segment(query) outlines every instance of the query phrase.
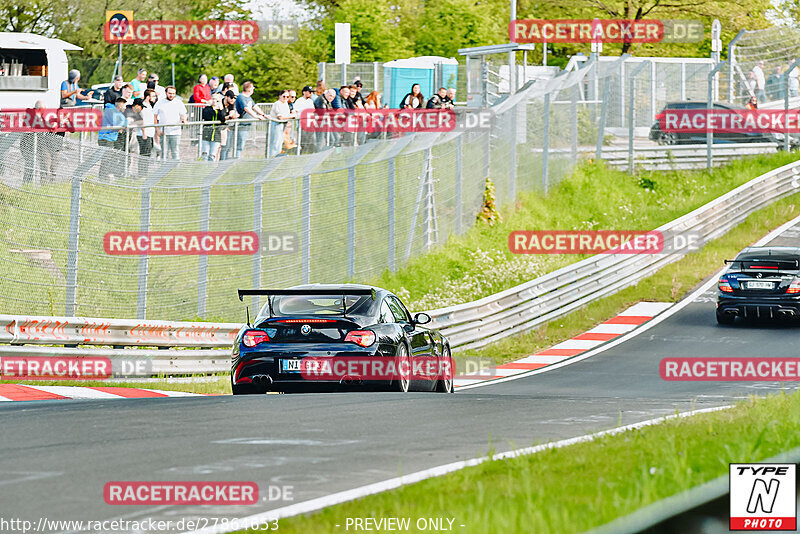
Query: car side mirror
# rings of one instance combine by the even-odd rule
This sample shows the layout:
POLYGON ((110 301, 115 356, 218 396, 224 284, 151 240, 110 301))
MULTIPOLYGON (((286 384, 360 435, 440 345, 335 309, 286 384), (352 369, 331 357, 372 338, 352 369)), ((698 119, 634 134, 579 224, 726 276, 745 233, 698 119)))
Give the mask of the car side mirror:
POLYGON ((431 322, 431 318, 427 313, 421 312, 414 315, 414 323, 417 324, 426 324, 430 322, 431 322))

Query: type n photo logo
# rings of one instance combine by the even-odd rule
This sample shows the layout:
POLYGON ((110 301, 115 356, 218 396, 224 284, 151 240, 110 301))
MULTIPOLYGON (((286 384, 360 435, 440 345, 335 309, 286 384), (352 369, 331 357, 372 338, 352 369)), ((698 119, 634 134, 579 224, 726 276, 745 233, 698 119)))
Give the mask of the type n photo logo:
POLYGON ((751 463, 749 464, 730 464, 730 530, 740 531, 744 530, 761 531, 795 531, 797 522, 796 473, 796 464, 781 464, 751 463))

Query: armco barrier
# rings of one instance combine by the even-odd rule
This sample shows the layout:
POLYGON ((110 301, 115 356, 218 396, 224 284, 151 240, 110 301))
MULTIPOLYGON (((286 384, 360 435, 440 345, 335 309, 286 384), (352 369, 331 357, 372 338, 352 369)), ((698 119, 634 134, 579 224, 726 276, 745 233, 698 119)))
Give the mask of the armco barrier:
MULTIPOLYGON (((37 356, 88 355, 151 358, 154 372, 173 373, 211 373, 227 370, 229 361, 229 348, 240 325, 234 324, 95 319, 60 317, 31 317, 2 315, 0 319, 0 344, 0 358, 4 354, 37 356), (40 345, 92 345, 173 347, 166 350, 135 350, 131 349, 46 347, 40 345)), ((476 348, 528 330, 633 284, 664 266, 683 257, 685 252, 630 255, 596 255, 510 289, 472 302, 431 311, 432 327, 441 329, 455 348, 476 348)), ((757 210, 780 198, 800 191, 800 162, 795 162, 760 176, 695 210, 656 229, 666 234, 682 232, 700 232, 706 242, 719 237, 757 210)))
MULTIPOLYGON (((670 170, 707 168, 707 153, 706 144, 701 145, 680 145, 636 147, 635 151, 634 166, 648 170, 670 170)), ((740 157, 777 152, 779 148, 776 143, 749 143, 721 144, 712 145, 712 155, 715 165, 724 164, 740 157)), ((629 153, 627 148, 613 147, 607 147, 603 149, 602 156, 608 165, 627 169, 629 165, 629 153)))

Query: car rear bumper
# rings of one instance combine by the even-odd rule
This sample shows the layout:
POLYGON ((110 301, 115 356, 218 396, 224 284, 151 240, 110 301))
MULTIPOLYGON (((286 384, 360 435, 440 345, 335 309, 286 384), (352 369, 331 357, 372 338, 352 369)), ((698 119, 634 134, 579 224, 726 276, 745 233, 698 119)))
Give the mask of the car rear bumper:
POLYGON ((719 298, 717 304, 717 313, 723 315, 736 316, 751 319, 759 319, 800 318, 800 299, 794 297, 783 296, 779 297, 733 297, 719 298))

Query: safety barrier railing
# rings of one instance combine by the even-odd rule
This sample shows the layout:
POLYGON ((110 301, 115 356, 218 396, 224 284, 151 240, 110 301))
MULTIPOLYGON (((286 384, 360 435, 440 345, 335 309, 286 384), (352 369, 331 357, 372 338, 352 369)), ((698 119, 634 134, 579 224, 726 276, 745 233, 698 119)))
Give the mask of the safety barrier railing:
MULTIPOLYGON (((84 318, 17 316, 1 315, 0 323, 0 358, 3 354, 26 355, 95 355, 148 358, 152 360, 154 369, 167 369, 174 373, 211 373, 226 369, 228 349, 240 325, 236 323, 175 322, 84 318), (96 348, 101 345, 119 347, 170 347, 166 350, 133 350, 129 348, 96 348), (68 347, 46 347, 41 345, 64 345, 68 347)), ((593 256, 502 292, 471 302, 430 311, 433 320, 430 326, 442 330, 456 349, 478 348, 531 329, 636 283, 666 265, 682 258, 687 252, 682 250, 677 252, 654 254, 602 254, 593 256)), ((695 210, 658 228, 664 235, 675 235, 681 232, 698 232, 706 242, 719 237, 757 210, 780 198, 800 191, 800 162, 795 162, 760 176, 695 210)))

